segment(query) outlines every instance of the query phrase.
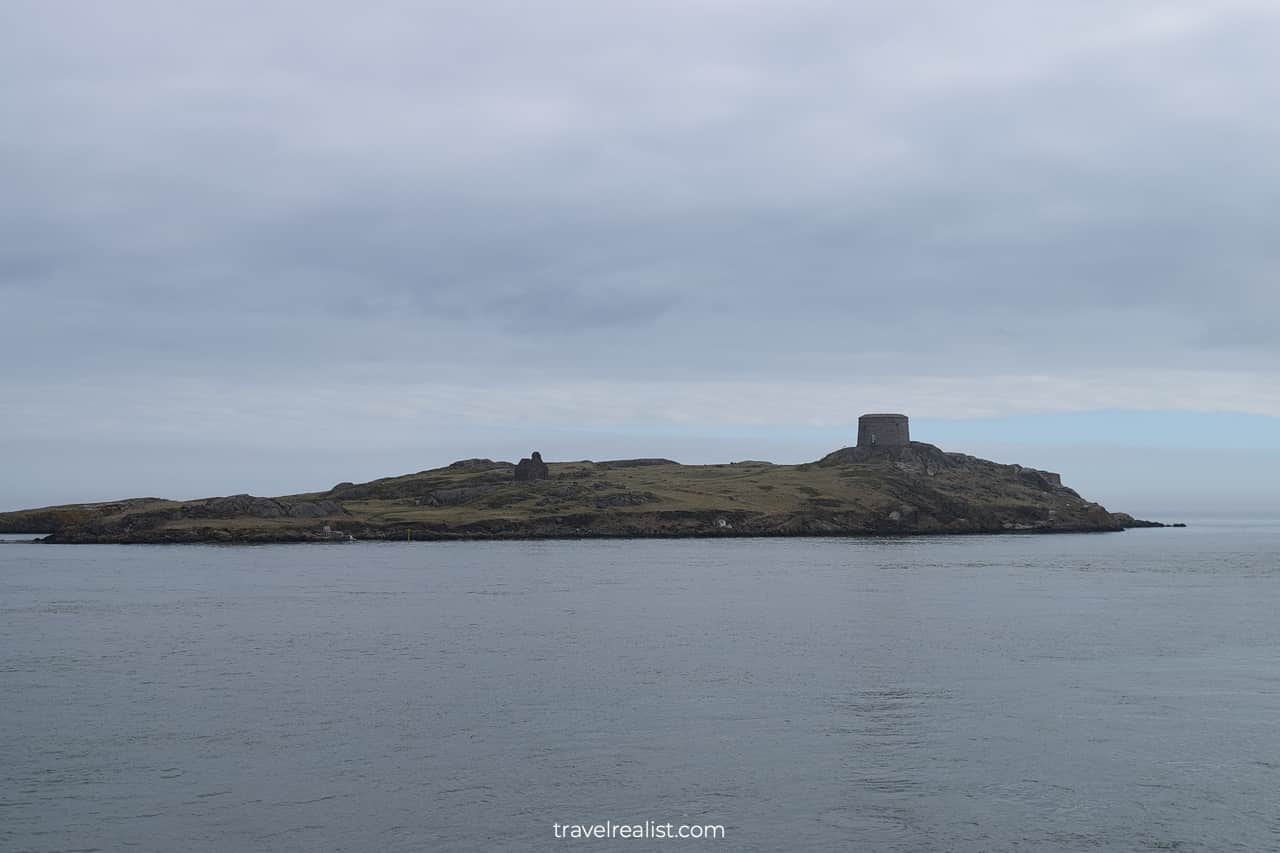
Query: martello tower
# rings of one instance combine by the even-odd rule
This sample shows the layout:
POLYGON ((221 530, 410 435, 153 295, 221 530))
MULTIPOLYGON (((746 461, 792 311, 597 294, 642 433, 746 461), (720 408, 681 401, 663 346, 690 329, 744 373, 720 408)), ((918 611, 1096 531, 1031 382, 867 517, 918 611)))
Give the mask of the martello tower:
POLYGON ((861 415, 858 424, 857 447, 903 446, 910 442, 908 420, 907 415, 892 413, 878 413, 861 415))

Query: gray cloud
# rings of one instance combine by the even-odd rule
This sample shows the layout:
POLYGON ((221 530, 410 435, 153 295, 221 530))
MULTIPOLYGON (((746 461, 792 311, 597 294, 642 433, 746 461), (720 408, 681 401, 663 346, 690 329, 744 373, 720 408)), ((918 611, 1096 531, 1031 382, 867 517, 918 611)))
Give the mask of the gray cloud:
MULTIPOLYGON (((11 1, 0 12, 0 295, 5 393, 24 404, 0 420, 0 437, 29 435, 34 424, 113 410, 125 421, 155 416, 195 444, 206 438, 207 417, 161 399, 177 383, 212 383, 234 426, 278 411, 263 400, 289 400, 303 422, 327 416, 324 392, 337 387, 452 402, 413 409, 424 424, 463 430, 498 416, 440 389, 467 386, 503 399, 519 388, 531 410, 559 411, 567 424, 597 408, 640 418, 628 401, 649 400, 651 420, 754 416, 750 407, 706 408, 700 400, 745 398, 774 418, 792 404, 812 419, 812 407, 785 392, 789 383, 819 383, 878 395, 885 382, 909 401, 954 400, 950 414, 1088 409, 1128 398, 1171 411, 1215 404, 1280 416, 1267 387, 1279 365, 1276 210, 1280 122, 1271 103, 1280 20, 1272 4, 1243 2, 1023 4, 773 2, 543 3, 198 3, 126 2, 95 5, 11 1), (1010 392, 1056 381, 1057 400, 1010 392)), ((350 435, 367 428, 377 406, 361 397, 350 435)))

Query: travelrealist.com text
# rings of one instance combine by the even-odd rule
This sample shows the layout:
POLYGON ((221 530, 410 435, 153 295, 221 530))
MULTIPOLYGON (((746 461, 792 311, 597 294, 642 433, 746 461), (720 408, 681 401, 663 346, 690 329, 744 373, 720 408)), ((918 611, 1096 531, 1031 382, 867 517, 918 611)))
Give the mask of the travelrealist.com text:
POLYGON ((617 823, 610 821, 593 824, 553 824, 554 837, 558 839, 673 839, 725 839, 724 825, 676 824, 648 820, 641 823, 617 823))

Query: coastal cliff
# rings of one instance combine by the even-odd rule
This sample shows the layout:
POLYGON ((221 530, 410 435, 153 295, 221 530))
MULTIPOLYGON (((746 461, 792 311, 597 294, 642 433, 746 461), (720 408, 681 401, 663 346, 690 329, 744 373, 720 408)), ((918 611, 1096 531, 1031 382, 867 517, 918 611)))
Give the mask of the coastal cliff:
POLYGON ((360 484, 341 483, 326 491, 270 498, 240 495, 183 501, 145 498, 0 513, 0 532, 47 533, 44 541, 59 543, 315 542, 355 539, 435 540, 470 539, 849 535, 889 535, 959 533, 1116 531, 1135 526, 1162 526, 1108 510, 1063 485, 1058 474, 946 452, 928 443, 912 442, 896 446, 843 448, 809 464, 783 465, 752 461, 715 465, 682 465, 665 458, 545 463, 545 476, 518 479, 515 464, 485 459, 464 460, 442 468, 360 484))

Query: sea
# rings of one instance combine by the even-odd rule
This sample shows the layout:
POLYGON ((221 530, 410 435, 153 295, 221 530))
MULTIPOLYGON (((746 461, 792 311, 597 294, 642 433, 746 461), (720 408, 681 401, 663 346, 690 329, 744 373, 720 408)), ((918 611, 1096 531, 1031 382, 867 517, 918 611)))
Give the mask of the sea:
POLYGON ((1261 519, 1104 534, 935 537, 341 544, 262 546, 63 546, 14 541, 0 545, 0 850, 7 851, 879 851, 1280 851, 1280 521, 1261 519), (653 837, 657 826, 704 834, 702 839, 653 837), (642 838, 618 836, 619 826, 650 827, 642 838))

